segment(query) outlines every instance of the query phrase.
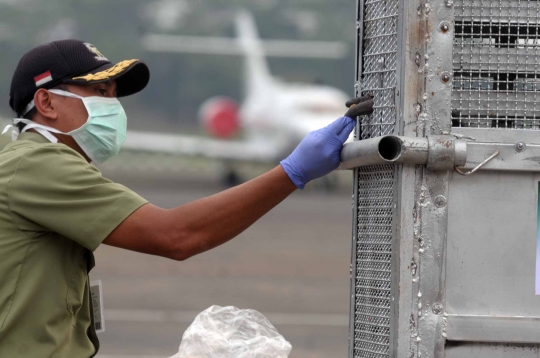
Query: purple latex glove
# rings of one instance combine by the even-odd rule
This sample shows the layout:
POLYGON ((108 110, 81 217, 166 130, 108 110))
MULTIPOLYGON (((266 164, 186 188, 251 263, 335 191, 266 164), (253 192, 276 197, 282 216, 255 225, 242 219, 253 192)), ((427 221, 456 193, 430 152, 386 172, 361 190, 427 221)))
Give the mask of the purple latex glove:
POLYGON ((343 145, 356 125, 356 120, 348 117, 344 116, 325 127, 309 133, 289 156, 280 163, 291 180, 299 189, 303 189, 308 182, 312 180, 323 176, 335 170, 340 165, 340 152, 343 145))

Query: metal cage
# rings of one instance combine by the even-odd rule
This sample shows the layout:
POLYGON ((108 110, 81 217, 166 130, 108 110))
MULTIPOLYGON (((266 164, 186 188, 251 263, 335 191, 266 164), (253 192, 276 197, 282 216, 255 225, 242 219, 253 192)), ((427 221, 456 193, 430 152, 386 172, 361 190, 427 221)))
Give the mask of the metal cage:
POLYGON ((354 168, 354 183, 349 357, 387 358, 442 358, 537 357, 540 350, 540 262, 540 233, 536 244, 540 208, 538 193, 540 183, 540 108, 540 2, 532 0, 357 0, 357 25, 356 94, 374 93, 374 113, 359 119, 354 143, 342 152, 343 168, 354 168), (382 147, 392 144, 396 150, 382 151, 382 147))

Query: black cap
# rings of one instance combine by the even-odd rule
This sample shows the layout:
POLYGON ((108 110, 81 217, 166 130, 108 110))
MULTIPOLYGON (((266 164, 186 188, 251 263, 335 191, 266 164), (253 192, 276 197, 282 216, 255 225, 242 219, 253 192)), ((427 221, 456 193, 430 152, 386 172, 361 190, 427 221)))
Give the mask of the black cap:
POLYGON ((149 70, 145 63, 138 60, 126 60, 113 64, 92 44, 78 40, 61 40, 39 46, 26 53, 21 59, 12 78, 9 103, 11 108, 20 116, 26 107, 33 99, 35 92, 41 88, 51 88, 61 83, 82 84, 89 84, 103 82, 114 79, 117 83, 117 96, 121 97, 134 94, 144 89, 150 78, 149 70))

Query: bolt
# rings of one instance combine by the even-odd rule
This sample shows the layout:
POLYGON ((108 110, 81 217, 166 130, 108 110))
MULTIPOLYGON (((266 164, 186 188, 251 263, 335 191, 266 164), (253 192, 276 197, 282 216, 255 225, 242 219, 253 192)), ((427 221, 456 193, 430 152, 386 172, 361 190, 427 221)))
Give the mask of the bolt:
POLYGON ((447 202, 446 198, 442 195, 439 195, 435 197, 434 201, 435 205, 439 208, 441 208, 445 206, 447 202))
POLYGON ((518 152, 522 152, 526 148, 526 144, 523 142, 517 142, 515 146, 515 150, 518 152))
POLYGON ((415 64, 419 67, 421 64, 421 58, 419 53, 416 53, 415 58, 415 64))
POLYGON ((445 33, 449 31, 450 29, 450 24, 447 22, 443 22, 440 24, 440 28, 443 33, 445 33))
POLYGON ((450 81, 451 77, 449 73, 447 72, 443 72, 441 75, 441 79, 443 83, 448 83, 450 81))
POLYGON ((381 65, 385 64, 384 63, 384 58, 379 58, 378 63, 381 65))
POLYGON ((432 305, 432 310, 434 314, 438 315, 442 313, 443 311, 443 306, 439 303, 432 305))
POLYGON ((452 7, 454 3, 453 0, 446 0, 445 3, 446 6, 448 7, 452 7))

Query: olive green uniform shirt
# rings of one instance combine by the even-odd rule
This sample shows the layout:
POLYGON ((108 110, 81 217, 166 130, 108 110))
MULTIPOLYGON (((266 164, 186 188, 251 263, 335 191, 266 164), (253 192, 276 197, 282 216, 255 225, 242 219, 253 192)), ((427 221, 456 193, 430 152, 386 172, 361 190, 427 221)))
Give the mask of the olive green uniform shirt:
POLYGON ((26 132, 0 152, 0 357, 40 358, 49 357, 84 358, 95 356, 99 345, 93 325, 93 318, 89 291, 88 272, 94 265, 93 252, 106 237, 127 217, 147 201, 126 188, 103 178, 99 170, 87 163, 81 155, 63 144, 51 143, 39 134, 26 132))

